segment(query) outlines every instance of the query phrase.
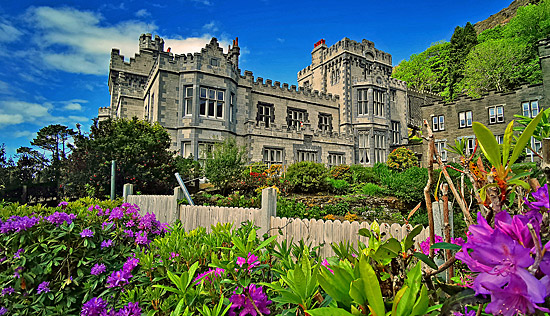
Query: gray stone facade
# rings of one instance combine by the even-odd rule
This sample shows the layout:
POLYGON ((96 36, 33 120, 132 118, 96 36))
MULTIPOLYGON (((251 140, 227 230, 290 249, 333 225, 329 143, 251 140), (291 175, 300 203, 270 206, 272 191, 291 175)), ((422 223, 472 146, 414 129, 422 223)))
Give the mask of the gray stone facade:
MULTIPOLYGON (((359 43, 346 38, 329 47, 321 40, 311 52, 313 63, 297 73, 299 87, 253 76, 252 72, 239 70, 240 49, 237 38, 225 54, 214 37, 199 53, 178 55, 164 50, 164 42, 160 37, 142 33, 139 40, 139 52, 127 63, 116 48, 112 50, 109 79, 111 99, 109 107, 99 109, 98 119, 135 117, 162 124, 172 137, 172 149, 183 155, 203 159, 213 143, 230 136, 235 137, 239 145, 246 146, 249 162, 261 161, 286 165, 303 160, 311 160, 329 165, 356 164, 372 165, 377 162, 385 162, 392 148, 408 144, 409 130, 420 129, 422 118, 444 117, 444 127, 435 132, 438 141, 454 145, 454 139, 473 136, 470 126, 461 127, 459 113, 472 111, 472 119, 487 124, 497 135, 516 114, 522 114, 522 103, 536 101, 541 109, 550 92, 550 48, 547 40, 539 46, 545 85, 527 86, 509 93, 491 93, 478 99, 462 97, 452 103, 442 103, 437 95, 408 89, 405 82, 391 78, 392 64, 391 55, 375 48, 372 42, 365 40, 359 43), (501 106, 503 115, 490 122, 489 111, 501 106)), ((421 154, 426 148, 412 147, 421 154)))

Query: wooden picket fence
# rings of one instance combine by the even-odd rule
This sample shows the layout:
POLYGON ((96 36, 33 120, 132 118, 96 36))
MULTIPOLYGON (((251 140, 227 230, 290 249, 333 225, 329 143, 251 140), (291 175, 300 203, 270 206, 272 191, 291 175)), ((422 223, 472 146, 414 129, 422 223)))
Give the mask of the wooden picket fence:
MULTIPOLYGON (((263 204, 263 209, 208 206, 177 205, 178 194, 176 191, 174 195, 158 196, 128 195, 126 199, 128 203, 137 204, 140 208, 142 213, 151 212, 155 214, 158 220, 171 224, 180 219, 185 230, 189 231, 201 227, 205 227, 207 231, 211 232, 211 226, 220 223, 231 223, 238 228, 242 222, 251 221, 261 228, 258 233, 261 235, 267 232, 272 236, 276 236, 279 243, 284 240, 296 242, 302 240, 313 247, 321 245, 320 253, 322 257, 328 257, 334 255, 331 243, 350 242, 357 246, 358 241, 367 243, 368 239, 358 235, 359 229, 364 228, 369 229, 371 224, 364 222, 357 222, 308 219, 286 218, 277 217, 272 205, 276 205, 276 198, 263 204), (271 208, 267 205, 271 203, 271 208)), ((380 230, 383 241, 392 237, 402 241, 414 227, 407 225, 380 223, 380 230)), ((429 234, 425 227, 415 239, 416 243, 426 240, 429 234)))

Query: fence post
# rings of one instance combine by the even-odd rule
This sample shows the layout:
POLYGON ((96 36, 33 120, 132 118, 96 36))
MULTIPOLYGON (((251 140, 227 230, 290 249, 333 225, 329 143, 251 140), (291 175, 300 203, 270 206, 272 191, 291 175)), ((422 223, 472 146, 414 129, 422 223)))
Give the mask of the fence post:
POLYGON ((133 195, 133 184, 124 184, 123 189, 123 200, 124 202, 128 202, 127 198, 128 198, 129 195, 133 195))
POLYGON ((173 214, 171 214, 171 219, 169 220, 170 224, 174 224, 179 218, 180 220, 180 215, 178 201, 185 198, 184 193, 181 187, 180 188, 179 186, 174 188, 174 207, 173 214))
POLYGON ((262 190, 262 195, 261 222, 257 224, 261 227, 258 232, 261 237, 270 230, 271 226, 271 217, 276 216, 277 200, 277 192, 275 188, 269 187, 262 190))

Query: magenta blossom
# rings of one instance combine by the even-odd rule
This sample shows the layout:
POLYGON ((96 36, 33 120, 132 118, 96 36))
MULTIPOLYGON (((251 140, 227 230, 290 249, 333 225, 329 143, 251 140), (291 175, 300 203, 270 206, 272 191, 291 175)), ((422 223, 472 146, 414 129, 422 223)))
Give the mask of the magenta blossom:
POLYGON ((102 298, 96 297, 94 297, 87 302, 83 304, 80 316, 106 316, 107 314, 106 307, 107 309, 107 302, 104 302, 102 298))
POLYGON ((113 241, 110 239, 108 240, 106 240, 102 241, 101 246, 102 249, 105 248, 111 247, 113 245, 113 241))
POLYGON ((333 275, 334 273, 334 272, 331 268, 330 270, 330 266, 327 260, 328 259, 324 259, 321 263, 321 265, 327 268, 329 272, 330 271, 333 275))
POLYGON ((232 304, 229 311, 228 316, 244 315, 249 315, 254 316, 258 315, 258 314, 251 301, 252 300, 257 308, 262 314, 266 315, 270 314, 270 309, 266 306, 272 303, 272 301, 268 300, 266 295, 263 291, 262 287, 251 284, 248 287, 243 289, 243 294, 237 294, 235 290, 234 293, 229 299, 232 304))
POLYGON ((550 210, 550 204, 548 192, 548 184, 545 184, 545 185, 541 187, 535 192, 531 194, 535 201, 533 202, 529 201, 528 196, 525 200, 525 205, 532 210, 540 211, 543 207, 545 211, 550 210))
POLYGON ((242 268, 245 263, 248 265, 247 269, 250 270, 255 267, 259 265, 260 263, 257 256, 249 252, 246 259, 242 257, 238 257, 236 263, 242 268))
POLYGON ((218 268, 214 269, 210 269, 207 271, 203 273, 198 275, 194 280, 194 285, 198 285, 202 282, 203 278, 204 280, 209 282, 210 283, 222 275, 226 271, 222 268, 218 268))
MULTIPOLYGON (((495 218, 495 228, 490 227, 482 215, 478 213, 478 225, 470 225, 469 230, 469 236, 461 251, 456 254, 456 258, 464 262, 474 272, 480 272, 474 281, 473 288, 477 294, 491 294, 491 302, 487 307, 487 311, 497 314, 514 315, 519 312, 523 314, 530 313, 536 308, 540 308, 536 304, 544 303, 546 295, 546 286, 527 270, 534 262, 529 248, 525 248, 518 240, 522 236, 513 227, 514 220, 509 220, 504 216, 500 216, 503 221, 495 218), (503 230, 500 226, 504 226, 507 230, 503 230)), ((519 227, 521 220, 515 220, 515 227, 519 227)))
POLYGON ((96 264, 91 268, 91 272, 89 272, 93 275, 97 275, 101 274, 106 271, 106 267, 105 264, 96 264))

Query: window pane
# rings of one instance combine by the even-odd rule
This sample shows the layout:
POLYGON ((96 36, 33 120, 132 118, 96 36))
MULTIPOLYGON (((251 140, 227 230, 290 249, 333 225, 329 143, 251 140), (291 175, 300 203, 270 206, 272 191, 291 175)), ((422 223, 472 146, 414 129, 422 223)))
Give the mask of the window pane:
POLYGON ((217 102, 217 111, 216 116, 220 118, 223 116, 223 102, 217 102))
POLYGON ((186 97, 192 97, 193 93, 193 88, 191 87, 187 87, 186 90, 186 97))
POLYGON ((206 101, 205 99, 201 99, 200 102, 200 115, 206 115, 206 101))
POLYGON ((216 91, 211 89, 209 91, 209 99, 215 99, 216 93, 216 91))
POLYGON ((489 115, 491 116, 495 116, 495 108, 489 108, 489 115))
POLYGON ((528 104, 528 102, 524 102, 523 104, 522 102, 523 112, 523 116, 530 116, 529 102, 528 104))
POLYGON ((538 101, 532 101, 531 104, 531 112, 533 119, 537 114, 538 116, 539 110, 538 105, 538 101))
POLYGON ((214 116, 215 106, 215 101, 211 100, 209 100, 208 111, 208 116, 214 116))
POLYGON ((201 88, 200 91, 200 97, 202 98, 206 98, 207 93, 207 89, 205 88, 201 88))
POLYGON ((223 101, 224 99, 224 92, 222 91, 218 91, 218 100, 223 101))
POLYGON ((186 114, 192 114, 192 99, 186 99, 186 114))

